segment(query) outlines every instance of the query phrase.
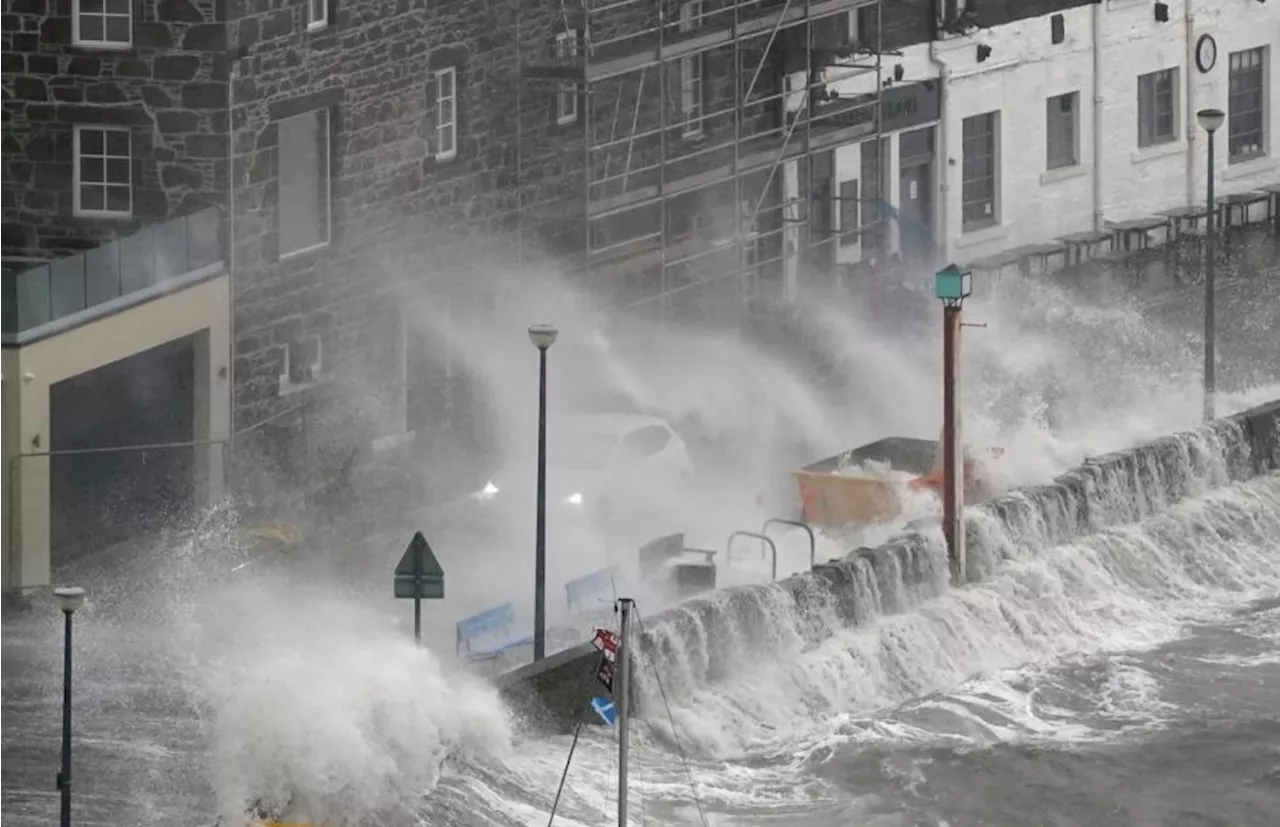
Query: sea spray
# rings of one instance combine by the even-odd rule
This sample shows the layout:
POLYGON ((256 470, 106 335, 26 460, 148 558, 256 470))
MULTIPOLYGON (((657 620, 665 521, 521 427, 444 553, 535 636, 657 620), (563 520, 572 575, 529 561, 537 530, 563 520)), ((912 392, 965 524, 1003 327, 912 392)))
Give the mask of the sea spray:
MULTIPOLYGON (((934 528, 910 532, 875 550, 862 550, 780 583, 742 587, 694 601, 660 614, 646 631, 641 647, 659 668, 666 669, 677 692, 698 692, 706 683, 724 679, 740 670, 739 663, 757 664, 767 657, 786 657, 822 642, 840 628, 873 621, 884 614, 905 612, 946 591, 946 563, 940 533, 934 528), (812 621, 814 609, 840 617, 832 627, 812 621)), ((1037 557, 1076 534, 1129 523, 1157 512, 1157 508, 1248 474, 1247 449, 1236 423, 1219 422, 1127 452, 1107 456, 1066 474, 1053 484, 1018 492, 968 511, 968 532, 975 541, 970 551, 978 578, 991 576, 1003 562, 1037 557)))
POLYGON ((207 689, 213 710, 215 787, 219 811, 230 824, 256 804, 268 812, 340 823, 412 813, 438 782, 443 762, 450 757, 480 761, 500 760, 510 755, 511 729, 506 712, 493 690, 472 676, 445 668, 436 656, 374 616, 360 613, 335 595, 316 588, 261 583, 244 586, 225 595, 217 609, 225 624, 211 637, 207 689))
MULTIPOLYGON (((666 679, 678 733, 705 756, 720 761, 784 750, 793 742, 812 739, 833 715, 874 715, 920 695, 946 689, 978 675, 1076 652, 1152 646, 1177 635, 1185 622, 1203 619, 1280 588, 1280 474, 1274 474, 1183 502, 1138 524, 1117 526, 1053 547, 1024 547, 982 583, 924 601, 905 613, 880 617, 861 626, 831 629, 823 641, 776 644, 769 669, 749 652, 736 659, 729 636, 715 632, 722 619, 700 628, 690 628, 698 613, 665 616, 646 631, 663 645, 655 649, 656 665, 666 679), (698 669, 710 663, 735 663, 736 668, 698 669)), ((663 734, 670 731, 661 707, 645 721, 663 734)), ((780 614, 782 628, 797 628, 796 621, 780 614)))

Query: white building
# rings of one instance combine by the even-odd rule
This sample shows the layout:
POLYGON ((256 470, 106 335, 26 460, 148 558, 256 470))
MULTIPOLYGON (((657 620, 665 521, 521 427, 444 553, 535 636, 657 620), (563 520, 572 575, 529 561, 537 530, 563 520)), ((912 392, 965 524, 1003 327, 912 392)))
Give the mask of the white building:
MULTIPOLYGON (((936 170, 927 170, 931 204, 924 205, 941 258, 966 262, 1019 246, 1052 241, 1056 237, 1203 201, 1205 195, 1206 135, 1197 123, 1196 110, 1215 106, 1228 114, 1215 140, 1217 194, 1226 194, 1280 181, 1280 141, 1274 114, 1280 107, 1275 51, 1280 45, 1280 3, 1257 0, 1104 0, 1098 3, 907 47, 900 59, 904 83, 938 78, 942 84, 942 115, 934 132, 936 170)), ((919 169, 903 167, 904 149, 921 164, 919 152, 904 144, 920 143, 914 129, 884 134, 886 200, 907 212, 922 183, 919 169)), ((858 179, 872 141, 838 151, 835 176, 842 186, 858 179)), ((853 246, 841 251, 840 261, 857 261, 860 253, 853 246)), ((868 89, 839 89, 851 94, 868 89)))

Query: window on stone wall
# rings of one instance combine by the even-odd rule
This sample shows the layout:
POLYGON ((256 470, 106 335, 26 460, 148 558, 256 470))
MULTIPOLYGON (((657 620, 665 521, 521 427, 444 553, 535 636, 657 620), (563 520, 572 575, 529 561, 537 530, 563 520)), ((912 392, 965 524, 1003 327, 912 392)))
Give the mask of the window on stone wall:
POLYGON ((125 48, 131 45, 132 23, 132 0, 72 0, 72 40, 75 45, 99 48, 125 48))
POLYGON ((859 227, 859 183, 857 179, 839 182, 839 230, 841 234, 840 241, 840 246, 850 246, 858 244, 860 235, 856 232, 859 227))
POLYGON ((1229 92, 1228 155, 1229 163, 1237 163, 1267 155, 1265 98, 1266 56, 1265 46, 1229 54, 1229 92))
POLYGON ((1138 77, 1138 146, 1145 147, 1176 141, 1178 69, 1173 68, 1144 75, 1138 77))
POLYGON ((1046 134, 1047 138, 1047 155, 1046 168, 1051 170, 1074 166, 1079 163, 1078 152, 1078 124, 1077 119, 1079 95, 1076 91, 1066 94, 1047 98, 1046 134))
POLYGON ((992 226, 999 222, 997 190, 997 179, 999 162, 997 130, 999 122, 999 112, 990 112, 965 118, 962 123, 963 172, 962 177, 962 232, 969 232, 992 226))
POLYGON ((447 160, 457 156, 457 88, 455 67, 446 67, 436 72, 435 77, 436 109, 436 160, 447 160))
MULTIPOLYGON (((705 54, 695 54, 679 59, 680 102, 683 125, 683 136, 689 138, 701 135, 703 130, 703 121, 705 93, 704 84, 705 54)), ((692 0, 681 5, 680 10, 679 29, 681 33, 690 33, 702 28, 703 0, 692 0)))
POLYGON ((329 14, 329 0, 307 0, 307 30, 315 30, 327 27, 329 14))
POLYGON ((278 192, 277 215, 279 253, 281 257, 327 245, 330 239, 330 119, 328 109, 319 109, 282 120, 278 122, 278 192))
MULTIPOLYGON (((578 112, 578 86, 573 83, 561 83, 558 89, 557 98, 557 123, 561 125, 572 123, 577 120, 578 112)), ((568 65, 577 57, 578 31, 570 29, 563 32, 558 33, 556 37, 556 56, 559 62, 568 65)))
POLYGON ((128 128, 79 125, 74 130, 75 179, 74 211, 77 215, 109 217, 129 216, 131 212, 132 179, 131 138, 128 128))

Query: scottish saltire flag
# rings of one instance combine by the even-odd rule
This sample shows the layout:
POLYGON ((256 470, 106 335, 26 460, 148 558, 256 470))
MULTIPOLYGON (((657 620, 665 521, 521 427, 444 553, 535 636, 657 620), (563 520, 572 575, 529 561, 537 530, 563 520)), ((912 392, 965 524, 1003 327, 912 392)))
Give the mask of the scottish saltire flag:
POLYGON ((591 706, 607 725, 614 726, 616 722, 616 708, 614 703, 607 699, 600 697, 592 698, 591 706))

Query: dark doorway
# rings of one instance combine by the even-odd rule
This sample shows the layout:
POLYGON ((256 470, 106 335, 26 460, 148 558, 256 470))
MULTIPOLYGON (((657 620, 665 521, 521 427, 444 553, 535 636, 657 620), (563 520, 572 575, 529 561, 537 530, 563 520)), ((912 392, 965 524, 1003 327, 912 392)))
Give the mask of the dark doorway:
MULTIPOLYGON (((139 536, 188 513, 194 499, 194 449, 187 447, 54 455, 50 464, 50 539, 53 564, 139 536)), ((50 390, 51 448, 53 452, 191 442, 194 437, 194 346, 191 337, 175 341, 53 385, 50 390)))
POLYGON ((904 259, 917 261, 930 258, 933 253, 933 178, 934 126, 903 133, 900 138, 899 225, 900 250, 904 259))

